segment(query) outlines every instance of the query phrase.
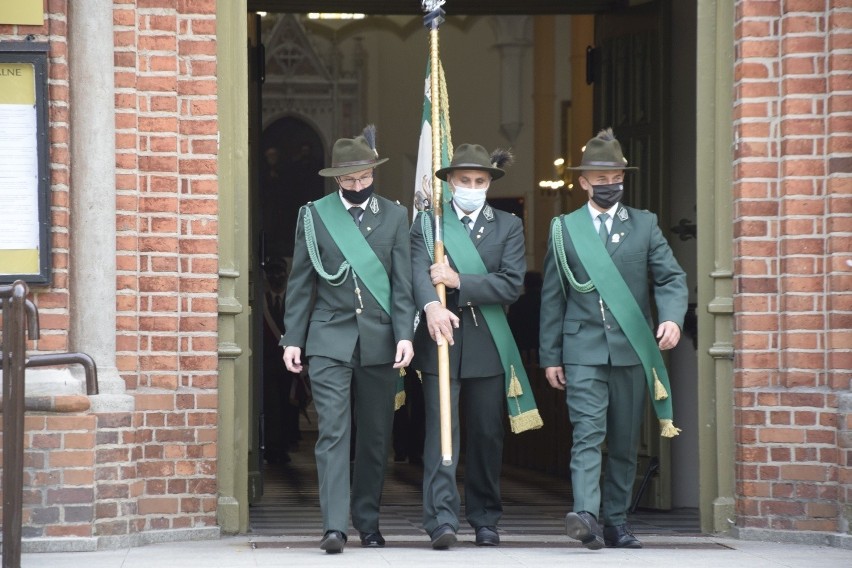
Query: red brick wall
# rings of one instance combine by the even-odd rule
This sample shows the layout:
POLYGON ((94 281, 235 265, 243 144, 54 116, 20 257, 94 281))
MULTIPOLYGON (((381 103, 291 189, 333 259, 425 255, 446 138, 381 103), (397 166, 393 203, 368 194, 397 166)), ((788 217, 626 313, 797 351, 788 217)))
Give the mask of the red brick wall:
POLYGON ((217 121, 215 42, 215 1, 123 0, 116 2, 115 23, 118 269, 118 366, 130 388, 149 387, 174 390, 180 387, 208 389, 216 386, 217 248, 217 188, 216 177, 217 121))
POLYGON ((743 527, 837 532, 848 528, 849 476, 850 451, 838 431, 849 421, 838 401, 849 390, 852 358, 852 278, 846 261, 852 259, 852 194, 852 55, 852 13, 844 0, 802 0, 768 1, 743 0, 736 3, 734 191, 735 319, 735 425, 737 445, 737 524, 743 527))
POLYGON ((96 417, 92 415, 41 414, 27 416, 25 420, 25 456, 23 537, 87 537, 93 534, 95 479, 93 468, 95 460, 95 429, 96 417))
MULTIPOLYGON (((31 412, 27 417, 24 536, 90 536, 127 534, 146 530, 211 526, 216 524, 218 202, 217 163, 216 0, 114 0, 117 271, 117 365, 137 408, 132 413, 55 415, 31 412)), ((67 351, 70 304, 68 275, 70 210, 69 205, 70 178, 69 69, 67 42, 68 0, 46 0, 44 26, 0 26, 0 41, 21 41, 31 33, 37 41, 49 42, 49 98, 52 243, 52 282, 32 294, 40 313, 41 339, 29 346, 37 351, 67 351)), ((79 9, 71 16, 86 17, 79 9)))

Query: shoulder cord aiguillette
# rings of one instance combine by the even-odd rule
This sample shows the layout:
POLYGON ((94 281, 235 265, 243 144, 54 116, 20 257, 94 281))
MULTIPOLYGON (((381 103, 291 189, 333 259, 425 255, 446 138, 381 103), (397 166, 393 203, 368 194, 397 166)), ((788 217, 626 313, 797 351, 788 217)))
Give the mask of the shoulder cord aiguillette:
POLYGON ((303 206, 304 213, 303 218, 303 222, 307 252, 313 266, 319 276, 325 280, 332 286, 340 286, 345 282, 351 269, 350 263, 346 260, 343 261, 336 273, 332 275, 325 271, 320 257, 316 240, 315 229, 312 214, 309 206, 303 206))
MULTIPOLYGON (((591 279, 585 283, 579 283, 576 279, 568 264, 563 239, 563 215, 560 215, 551 221, 551 237, 553 252, 557 260, 557 264, 565 275, 572 288, 581 293, 588 293, 596 289, 591 279)), ((564 285, 560 277, 560 284, 562 287, 563 295, 567 297, 564 285)))

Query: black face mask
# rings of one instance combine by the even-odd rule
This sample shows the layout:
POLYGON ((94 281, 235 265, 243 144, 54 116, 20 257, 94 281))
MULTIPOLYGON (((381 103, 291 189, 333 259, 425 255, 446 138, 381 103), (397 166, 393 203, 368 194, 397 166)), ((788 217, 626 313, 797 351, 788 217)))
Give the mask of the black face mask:
POLYGON ((612 184, 592 185, 593 190, 592 199, 596 204, 605 209, 609 209, 618 202, 619 202, 623 194, 624 183, 622 182, 612 184))
POLYGON ((342 196, 349 202, 357 205, 366 201, 373 193, 374 188, 372 183, 370 186, 366 187, 359 191, 351 190, 340 188, 342 196))

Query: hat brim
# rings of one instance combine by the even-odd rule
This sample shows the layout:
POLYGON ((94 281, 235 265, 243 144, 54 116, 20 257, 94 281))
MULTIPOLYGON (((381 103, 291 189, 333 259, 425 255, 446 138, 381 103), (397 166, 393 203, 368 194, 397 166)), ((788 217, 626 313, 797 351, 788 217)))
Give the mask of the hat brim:
POLYGON ((389 158, 384 158, 371 162, 335 167, 324 168, 318 172, 320 176, 327 177, 335 177, 374 168, 389 160, 389 158))
POLYGON ((614 165, 610 166, 600 165, 582 165, 574 167, 567 167, 566 170, 573 171, 617 171, 622 170, 633 171, 637 171, 640 169, 635 166, 624 166, 614 165))
POLYGON ((435 172, 436 177, 444 181, 447 181, 447 174, 455 170, 475 170, 488 172, 491 176, 493 180, 499 179, 505 175, 505 171, 499 168, 485 167, 478 164, 457 164, 457 165, 445 167, 440 169, 435 172))

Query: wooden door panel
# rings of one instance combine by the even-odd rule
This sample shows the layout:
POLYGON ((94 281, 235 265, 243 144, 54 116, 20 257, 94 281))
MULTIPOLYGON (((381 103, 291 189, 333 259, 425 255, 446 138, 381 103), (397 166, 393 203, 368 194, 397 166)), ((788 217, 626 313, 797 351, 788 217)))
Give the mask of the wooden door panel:
MULTIPOLYGON (((664 206, 667 201, 667 181, 663 175, 666 155, 664 134, 666 129, 666 87, 662 80, 668 67, 667 41, 665 37, 668 0, 656 0, 627 9, 596 16, 596 42, 593 66, 595 83, 595 131, 611 126, 631 166, 637 166, 640 170, 626 175, 625 204, 657 213, 664 227, 667 217, 664 206)), ((657 473, 650 478, 639 505, 644 507, 666 509, 671 508, 670 457, 669 442, 661 440, 658 420, 648 402, 643 421, 635 486, 635 495, 639 490, 644 476, 653 462, 660 464, 657 473)))

